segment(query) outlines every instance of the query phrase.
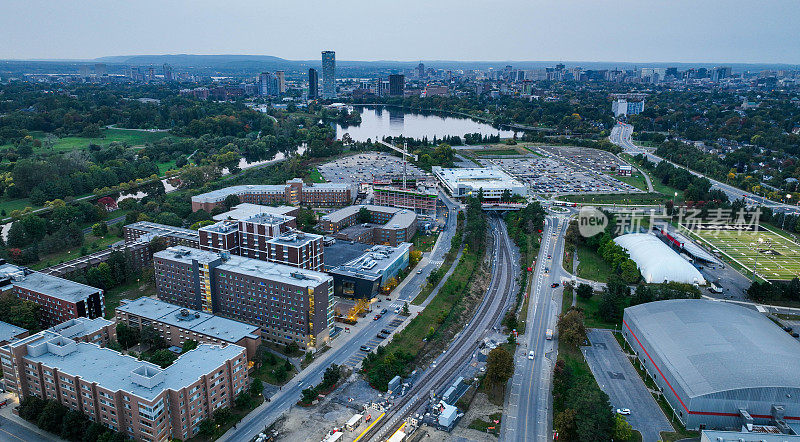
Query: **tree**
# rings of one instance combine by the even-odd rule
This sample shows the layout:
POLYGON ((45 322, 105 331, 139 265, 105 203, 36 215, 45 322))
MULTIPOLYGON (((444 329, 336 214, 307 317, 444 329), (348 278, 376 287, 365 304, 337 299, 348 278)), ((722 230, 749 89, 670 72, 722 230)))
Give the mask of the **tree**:
POLYGON ((140 339, 140 333, 139 329, 131 327, 126 324, 122 323, 117 323, 116 328, 117 339, 119 343, 123 346, 123 348, 127 349, 139 343, 140 339))
POLYGON ((170 350, 164 349, 154 351, 149 358, 150 362, 160 366, 161 368, 165 368, 171 365, 176 360, 178 356, 170 350))
POLYGON ((285 345, 284 350, 284 354, 289 355, 295 354, 299 351, 299 347, 297 343, 293 341, 285 345))
POLYGON ((631 440, 633 436, 633 431, 632 427, 625 418, 621 415, 615 413, 614 418, 613 432, 612 432, 614 440, 620 441, 624 441, 631 440))
POLYGON ((199 344, 197 341, 191 340, 186 340, 182 345, 182 353, 184 353, 193 350, 197 348, 199 344))
POLYGON ((108 232, 108 227, 106 223, 104 222, 100 222, 92 225, 92 234, 97 237, 101 237, 105 236, 108 232))
POLYGON ((144 326, 141 330, 141 343, 148 346, 154 350, 166 348, 167 344, 163 337, 159 333, 156 329, 151 326, 144 326))
POLYGON ((402 309, 402 313, 404 316, 408 316, 410 315, 410 311, 407 302, 405 302, 402 309))
POLYGON ((88 426, 83 437, 83 442, 95 442, 99 440, 101 436, 109 430, 106 427, 96 422, 91 422, 88 426))
POLYGON ((216 425, 213 421, 213 419, 206 419, 201 421, 199 425, 199 433, 206 436, 211 437, 214 433, 216 429, 216 425))
POLYGON ((640 273, 636 264, 633 260, 629 259, 623 261, 620 267, 620 276, 626 283, 631 284, 636 283, 640 277, 640 273))
POLYGON ((590 299, 593 295, 593 289, 590 284, 580 283, 576 289, 576 293, 577 297, 586 300, 590 299))
POLYGON ((33 422, 37 421, 39 416, 46 404, 45 401, 37 396, 26 396, 20 401, 19 410, 19 415, 24 419, 33 422))
POLYGON ((214 420, 217 425, 223 426, 233 417, 230 408, 224 407, 225 408, 220 408, 213 412, 213 416, 214 420))
POLYGON ((240 204, 240 199, 238 195, 234 194, 231 194, 226 196, 223 203, 226 208, 230 210, 231 208, 240 204))
POLYGON ((361 207, 357 215, 358 222, 361 223, 368 223, 370 222, 372 217, 370 211, 365 207, 361 207))
POLYGON ((554 429, 559 433, 559 439, 568 441, 575 440, 577 435, 576 430, 576 414, 575 410, 569 408, 557 413, 554 417, 553 422, 554 429))
POLYGON ((497 347, 490 351, 487 360, 486 377, 493 385, 504 385, 513 373, 514 368, 513 361, 513 356, 502 347, 497 347))
POLYGON ((254 378, 251 382, 249 389, 249 392, 252 397, 256 397, 261 394, 262 394, 264 388, 263 385, 262 381, 258 378, 254 378))
POLYGON ((64 417, 69 409, 63 405, 54 401, 45 401, 47 402, 37 420, 37 426, 49 432, 56 433, 60 433, 62 426, 64 417))
POLYGON ((341 376, 341 370, 339 366, 335 364, 331 364, 325 371, 323 375, 322 383, 320 385, 323 390, 326 390, 334 386, 339 380, 341 376))
POLYGON ((318 394, 316 390, 310 387, 303 390, 302 391, 302 402, 306 404, 309 404, 316 400, 318 394))
POLYGON ((72 441, 81 441, 84 434, 88 426, 89 421, 85 415, 77 411, 69 410, 64 417, 60 434, 62 438, 72 441))
POLYGON ((622 319, 623 310, 626 306, 630 292, 630 288, 617 278, 612 278, 608 283, 602 295, 598 308, 598 314, 604 321, 616 323, 622 319))
POLYGON ((584 315, 582 311, 571 307, 566 313, 559 315, 559 319, 557 323, 560 341, 571 347, 576 348, 583 344, 586 339, 586 330, 584 322, 584 315))

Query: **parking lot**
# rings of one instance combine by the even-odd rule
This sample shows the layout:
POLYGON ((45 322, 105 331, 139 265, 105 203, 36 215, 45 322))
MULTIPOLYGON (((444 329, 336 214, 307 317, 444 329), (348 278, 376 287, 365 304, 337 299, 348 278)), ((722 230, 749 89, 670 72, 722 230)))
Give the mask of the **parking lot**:
MULTIPOLYGON (((610 170, 613 155, 606 152, 583 148, 564 148, 568 149, 581 149, 581 153, 570 156, 558 156, 549 151, 538 147, 537 154, 529 154, 524 156, 504 158, 500 157, 479 159, 478 161, 485 166, 497 166, 526 183, 534 193, 545 194, 600 193, 634 193, 642 191, 634 187, 602 172, 610 170), (592 151, 587 153, 583 151, 592 151)), ((619 163, 613 162, 614 168, 619 163)))
MULTIPOLYGON (((359 350, 348 358, 344 365, 347 365, 354 368, 365 358, 368 352, 359 350)), ((365 345, 370 348, 370 351, 374 351, 378 346, 384 344, 384 341, 388 341, 388 337, 384 338, 379 338, 376 333, 365 345)), ((385 329, 388 331, 393 332, 403 322, 404 318, 398 317, 389 322, 385 329)), ((393 314, 392 310, 388 310, 387 314, 393 314)), ((395 308, 397 307, 390 306, 390 308, 395 308)))
POLYGON ((631 414, 625 417, 633 428, 642 434, 642 440, 647 442, 660 440, 660 431, 672 432, 673 428, 620 347, 611 331, 606 330, 588 329, 587 336, 591 345, 582 349, 587 362, 601 389, 608 394, 613 409, 629 409, 631 414))
MULTIPOLYGON (((400 158, 383 152, 365 152, 335 160, 321 165, 317 167, 322 176, 329 182, 347 182, 358 183, 371 182, 375 178, 391 176, 402 176, 403 170, 403 163, 400 158)), ((406 168, 408 177, 424 176, 424 172, 409 162, 406 168)))

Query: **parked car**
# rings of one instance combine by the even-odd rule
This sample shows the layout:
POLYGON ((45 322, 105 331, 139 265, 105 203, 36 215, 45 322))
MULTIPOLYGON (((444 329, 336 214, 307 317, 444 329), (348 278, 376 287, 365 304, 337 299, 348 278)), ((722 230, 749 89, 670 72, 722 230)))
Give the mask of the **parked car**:
POLYGON ((382 315, 381 314, 377 314, 374 316, 374 320, 376 321, 380 319, 382 315))
POLYGON ((370 352, 371 350, 371 348, 365 345, 361 345, 363 346, 360 346, 360 350, 364 352, 370 352))
POLYGON ((382 329, 381 332, 382 333, 386 335, 390 335, 391 333, 392 332, 386 329, 382 329))
POLYGON ((552 283, 551 286, 552 288, 556 288, 559 287, 559 283, 552 283))
POLYGON ((380 339, 385 339, 387 336, 381 332, 377 334, 377 337, 380 339))

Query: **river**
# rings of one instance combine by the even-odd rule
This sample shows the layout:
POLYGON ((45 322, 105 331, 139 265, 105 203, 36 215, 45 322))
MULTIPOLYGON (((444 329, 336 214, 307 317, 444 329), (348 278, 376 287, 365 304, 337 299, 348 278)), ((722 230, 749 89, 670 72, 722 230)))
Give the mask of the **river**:
POLYGON ((336 135, 339 140, 346 132, 354 141, 363 141, 390 136, 401 136, 420 139, 424 137, 431 139, 435 136, 440 138, 444 136, 457 136, 462 137, 466 134, 477 133, 484 135, 499 135, 504 138, 513 137, 514 131, 496 129, 489 124, 466 118, 454 117, 441 113, 429 112, 423 113, 407 111, 396 107, 384 106, 355 106, 360 112, 362 121, 360 125, 346 127, 336 124, 336 135))

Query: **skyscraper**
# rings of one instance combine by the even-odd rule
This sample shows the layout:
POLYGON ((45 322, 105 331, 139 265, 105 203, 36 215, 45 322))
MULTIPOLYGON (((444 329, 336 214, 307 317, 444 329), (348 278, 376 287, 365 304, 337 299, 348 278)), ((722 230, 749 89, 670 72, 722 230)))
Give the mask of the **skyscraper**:
POLYGON ((267 72, 262 72, 259 77, 259 93, 264 96, 277 96, 279 92, 278 78, 271 73, 267 72))
POLYGON ((419 63, 417 67, 417 77, 420 79, 424 79, 426 75, 425 74, 425 67, 423 63, 419 63))
POLYGON ((322 74, 323 78, 322 97, 326 99, 336 98, 335 73, 335 51, 322 51, 322 74))
POLYGON ((173 72, 172 67, 168 64, 164 64, 163 67, 164 81, 169 82, 173 81, 173 72))
POLYGON ((282 71, 276 71, 277 78, 278 82, 278 90, 280 94, 284 94, 286 92, 285 73, 285 72, 281 70, 282 71))
POLYGON ((319 98, 318 81, 318 74, 316 69, 310 68, 308 72, 308 83, 309 81, 308 98, 310 100, 314 100, 319 98))
POLYGON ((390 74, 389 77, 389 95, 394 96, 404 96, 404 86, 405 84, 404 79, 404 75, 400 74, 390 74))

